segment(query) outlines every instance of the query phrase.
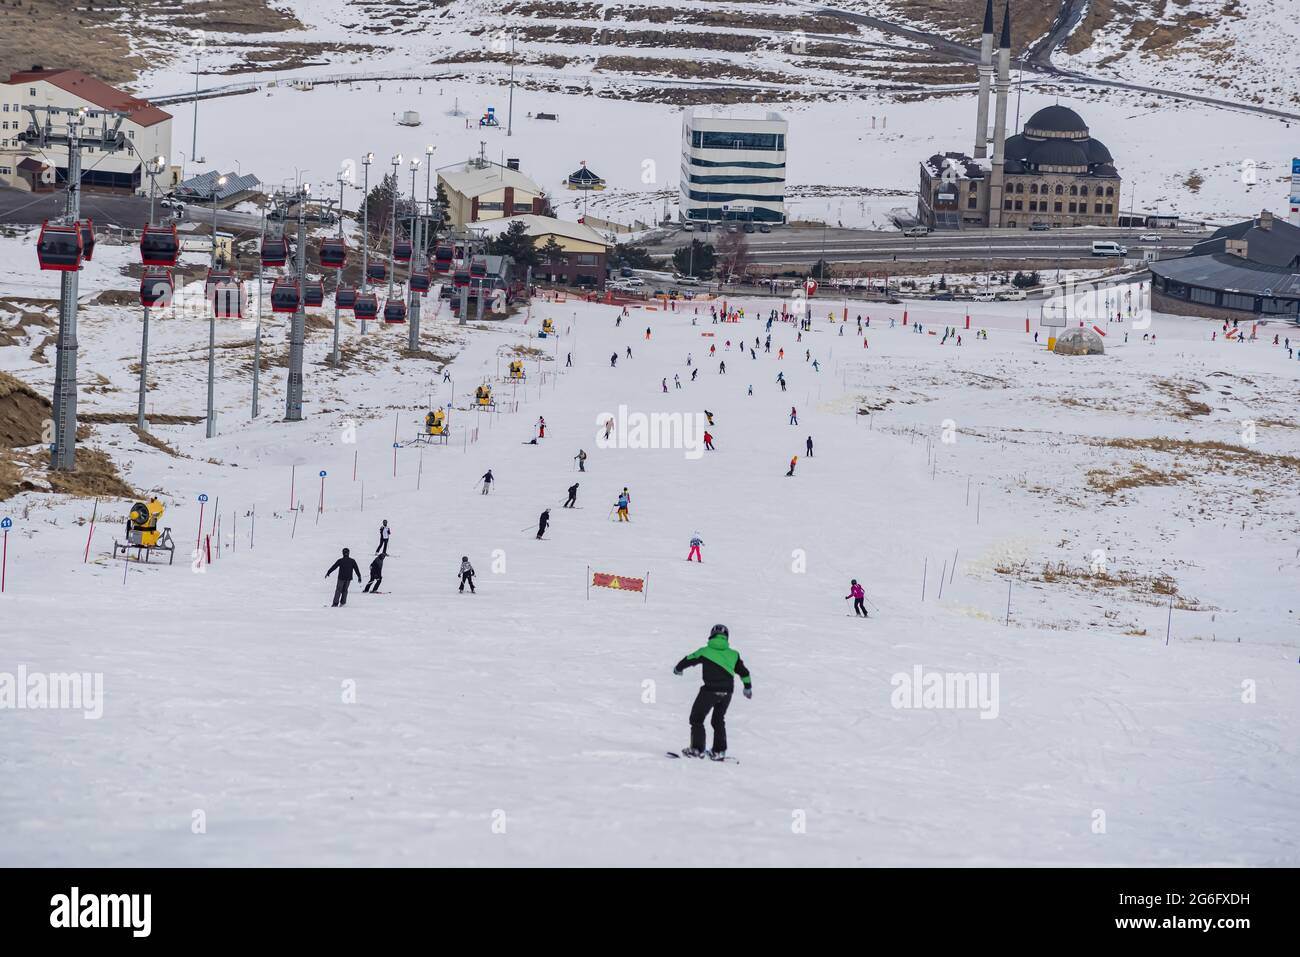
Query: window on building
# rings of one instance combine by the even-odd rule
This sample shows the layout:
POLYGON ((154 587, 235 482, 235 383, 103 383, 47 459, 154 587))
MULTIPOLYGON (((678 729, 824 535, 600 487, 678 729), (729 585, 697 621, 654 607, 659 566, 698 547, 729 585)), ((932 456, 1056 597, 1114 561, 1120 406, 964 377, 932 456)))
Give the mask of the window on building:
POLYGON ((1216 291, 1197 287, 1192 287, 1188 298, 1193 302, 1210 305, 1216 305, 1217 294, 1216 291))
POLYGON ((1014 209, 1020 211, 1018 210, 1023 210, 1023 201, 1018 199, 1014 203, 1014 209))
POLYGON ((477 207, 481 210, 503 211, 503 203, 499 202, 480 201, 477 207))
POLYGON ((1243 311, 1255 312, 1255 300, 1254 296, 1224 292, 1222 295, 1222 305, 1226 308, 1230 308, 1243 311))
POLYGON ((532 203, 513 203, 513 210, 516 214, 529 213, 532 211, 532 203))
POLYGON ((1080 188, 1080 195, 1085 196, 1089 196, 1089 189, 1086 185, 1080 188))
POLYGON ((748 132, 720 131, 697 131, 692 133, 692 144, 695 148, 750 150, 785 150, 784 134, 748 132))
POLYGON ((1077 208, 1078 206, 1078 202, 1069 202, 1069 213, 1075 213, 1079 210, 1077 208))
POLYGON ((1078 196, 1078 189, 1077 185, 1072 185, 1070 188, 1070 195, 1074 196, 1078 196))
POLYGON ((3 112, 9 112, 10 110, 10 106, 7 102, 2 105, 3 108, 3 112))
POLYGON ((977 183, 974 181, 970 181, 968 184, 968 188, 970 193, 977 193, 977 183))
POLYGON ((976 209, 978 205, 978 197, 973 195, 968 198, 968 209, 976 209))
POLYGON ((1055 195, 1063 195, 1063 187, 1060 183, 1055 186, 1055 195))
POLYGON ((29 96, 34 97, 37 95, 36 88, 29 88, 29 96))
POLYGON ((128 130, 128 138, 133 139, 134 139, 135 131, 133 130, 128 130))
POLYGON ((1058 213, 1062 212, 1063 203, 1060 201, 1056 201, 1054 204, 1054 212, 1058 213))
POLYGON ((1114 187, 1107 187, 1104 194, 1108 197, 1113 197, 1114 193, 1114 187))
POLYGON ((579 253, 576 257, 577 264, 579 265, 592 266, 597 264, 597 255, 592 253, 579 253))
POLYGON ((1012 201, 1008 199, 1004 201, 1004 210, 1010 210, 1012 207, 1012 201))
POLYGON ((1037 194, 1038 190, 1038 185, 1035 183, 1031 183, 1030 186, 1030 190, 1029 190, 1031 194, 1037 194))
POLYGON ((1099 203, 1094 203, 1094 214, 1101 214, 1103 210, 1103 204, 1098 202, 1099 203))
POLYGON ((1109 203, 1106 203, 1104 209, 1105 209, 1105 213, 1110 214, 1113 212, 1113 204, 1109 203))

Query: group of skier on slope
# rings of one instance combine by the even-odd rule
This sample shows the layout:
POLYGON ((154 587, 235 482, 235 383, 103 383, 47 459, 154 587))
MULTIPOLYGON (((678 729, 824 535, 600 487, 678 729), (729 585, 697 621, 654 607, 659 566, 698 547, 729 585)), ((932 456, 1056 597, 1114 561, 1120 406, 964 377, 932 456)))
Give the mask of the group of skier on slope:
MULTIPOLYGON (((689 715, 690 744, 679 753, 684 757, 708 757, 717 761, 726 760, 727 740, 725 718, 734 691, 735 677, 740 676, 745 698, 752 698, 752 678, 738 652, 731 648, 728 627, 715 624, 704 646, 686 655, 674 666, 673 673, 680 676, 685 669, 699 665, 702 669, 702 683, 689 715), (706 749, 705 719, 713 728, 713 748, 706 749)), ((353 578, 361 582, 360 568, 345 547, 341 556, 325 574, 337 574, 333 606, 346 605, 348 589, 353 578)), ((391 530, 385 519, 379 529, 379 540, 364 592, 379 594, 391 530)), ((458 573, 460 592, 475 592, 473 565, 467 556, 462 556, 458 573)), ((853 578, 846 600, 853 599, 853 614, 858 617, 867 617, 864 588, 853 578)), ((625 485, 610 511, 620 522, 630 522, 630 492, 625 485)), ((697 532, 691 537, 686 562, 702 562, 703 541, 697 532)), ((496 479, 490 468, 480 477, 481 494, 488 495, 496 479)), ((536 539, 543 539, 551 518, 549 507, 539 517, 536 539)), ((563 508, 575 508, 580 483, 569 486, 563 508)), ((538 417, 536 437, 526 444, 536 444, 545 437, 546 419, 538 417)), ((586 472, 587 453, 580 449, 575 459, 579 472, 586 472)), ((714 450, 712 433, 704 431, 705 449, 714 450)), ((813 456, 813 440, 811 434, 805 441, 805 455, 813 456)), ((798 425, 797 409, 792 406, 789 415, 790 425, 798 425)), ((772 317, 763 351, 770 352, 772 317)), ((776 378, 783 392, 788 388, 782 371, 776 378)), ((792 456, 787 476, 793 476, 798 459, 792 456)), ((712 411, 704 410, 709 427, 715 425, 712 411)), ((614 422, 608 421, 605 428, 608 439, 614 422)), ((618 352, 611 355, 611 366, 617 366, 618 352)), ((784 348, 779 348, 778 359, 784 359, 784 348)), ((673 382, 680 388, 680 379, 675 373, 673 382)), ((647 327, 645 338, 651 339, 651 330, 647 327)), ((691 376, 693 382, 699 370, 694 369, 691 376)), ((667 378, 660 385, 667 392, 667 378)), ((630 345, 625 354, 631 359, 630 345)), ((718 370, 725 374, 725 363, 718 370)), ((687 367, 693 364, 688 354, 687 367)), ((754 394, 752 384, 747 393, 754 394)))

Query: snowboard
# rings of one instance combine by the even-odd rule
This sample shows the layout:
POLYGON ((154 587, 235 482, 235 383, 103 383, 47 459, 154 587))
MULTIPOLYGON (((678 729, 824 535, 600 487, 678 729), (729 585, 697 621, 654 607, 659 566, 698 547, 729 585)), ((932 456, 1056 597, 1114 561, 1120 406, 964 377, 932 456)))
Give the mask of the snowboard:
MULTIPOLYGON (((739 764, 738 758, 727 756, 718 761, 718 763, 722 763, 726 762, 739 764)), ((667 757, 675 759, 681 759, 682 755, 677 752, 667 751, 665 753, 667 757)), ((716 760, 714 759, 710 759, 705 756, 704 760, 716 760)))

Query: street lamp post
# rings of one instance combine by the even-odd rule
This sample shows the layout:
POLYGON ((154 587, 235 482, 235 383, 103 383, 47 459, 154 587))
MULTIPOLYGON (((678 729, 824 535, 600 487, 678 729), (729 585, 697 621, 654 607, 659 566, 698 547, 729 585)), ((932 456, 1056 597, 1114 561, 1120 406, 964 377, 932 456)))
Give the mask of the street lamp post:
MULTIPOLYGON (((215 302, 208 302, 209 312, 209 338, 207 392, 207 414, 206 437, 211 438, 216 436, 215 408, 215 302)), ((218 194, 227 181, 227 176, 221 175, 216 180, 213 188, 212 203, 213 216, 212 221, 212 246, 211 267, 215 270, 217 263, 217 206, 218 194)))

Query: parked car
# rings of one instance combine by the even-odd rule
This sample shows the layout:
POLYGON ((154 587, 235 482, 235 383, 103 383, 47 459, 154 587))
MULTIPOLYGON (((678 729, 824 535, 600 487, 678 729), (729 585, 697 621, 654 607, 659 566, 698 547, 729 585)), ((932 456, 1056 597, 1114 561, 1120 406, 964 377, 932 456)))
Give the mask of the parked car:
POLYGON ((996 300, 997 296, 994 292, 986 290, 982 290, 972 294, 972 300, 978 302, 991 302, 996 300))
POLYGON ((674 281, 682 285, 699 285, 700 281, 699 279, 693 276, 674 276, 674 281))
POLYGON ((1033 222, 1029 227, 1029 231, 1050 231, 1051 227, 1048 223, 1040 222, 1033 222))
POLYGON ((621 266, 620 269, 620 276, 624 278, 633 276, 633 270, 628 266, 621 266))
POLYGON ((746 222, 743 226, 743 232, 751 234, 755 232, 755 225, 751 222, 746 222))
POLYGON ((1108 256, 1123 257, 1127 255, 1127 248, 1114 241, 1093 241, 1091 245, 1091 254, 1094 256, 1108 256))
POLYGON ((682 230, 685 232, 693 232, 695 229, 694 223, 687 221, 682 224, 682 230))
POLYGON ((1024 300, 1028 297, 1024 290, 1017 288, 1012 288, 999 291, 995 297, 997 301, 1019 301, 1024 300))
POLYGON ((921 225, 905 228, 902 234, 906 237, 923 237, 928 235, 930 231, 928 227, 921 225))
POLYGON ((935 301, 953 301, 954 297, 952 291, 941 291, 930 297, 935 301))
POLYGON ((1146 242, 1159 242, 1163 239, 1160 234, 1150 233, 1139 235, 1139 241, 1146 242))
POLYGON ((630 276, 623 281, 625 285, 630 288, 637 288, 645 286, 645 282, 641 278, 634 276, 630 276))
POLYGON ((759 225, 758 232, 766 234, 771 233, 771 226, 765 223, 759 225))

